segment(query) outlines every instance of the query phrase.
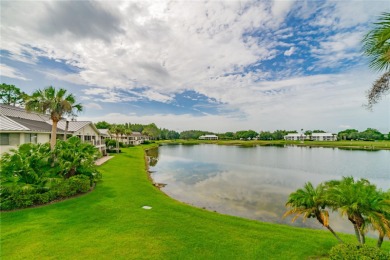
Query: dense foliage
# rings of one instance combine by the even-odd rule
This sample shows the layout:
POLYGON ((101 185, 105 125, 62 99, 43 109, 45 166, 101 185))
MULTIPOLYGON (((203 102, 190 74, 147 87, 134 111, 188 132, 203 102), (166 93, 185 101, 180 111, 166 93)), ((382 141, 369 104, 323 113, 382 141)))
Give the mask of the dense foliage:
MULTIPOLYGON (((342 131, 338 133, 338 139, 341 140, 367 140, 365 141, 372 140, 384 140, 386 136, 377 130, 372 128, 369 128, 364 131, 360 132, 358 130, 354 129, 349 129, 342 131)), ((388 138, 390 138, 389 135, 388 138)))
POLYGON ((379 236, 377 245, 380 247, 385 236, 390 237, 390 190, 387 192, 382 191, 365 179, 354 180, 354 177, 343 177, 342 180, 334 180, 322 183, 315 187, 310 183, 306 183, 303 189, 299 189, 295 192, 291 193, 286 204, 290 209, 285 213, 284 217, 291 215, 296 215, 292 220, 293 221, 300 216, 304 218, 316 218, 323 226, 327 228, 340 240, 335 233, 329 226, 329 214, 328 210, 337 211, 344 216, 350 221, 354 228, 357 241, 361 244, 365 244, 365 235, 369 229, 379 232, 379 236))
POLYGON ((25 93, 18 88, 13 85, 2 83, 0 86, 0 102, 4 104, 15 106, 17 105, 22 106, 24 105, 24 100, 26 97, 26 93, 25 93))
POLYGON ((329 256, 331 260, 362 260, 360 259, 386 260, 390 259, 390 253, 382 251, 378 248, 373 247, 365 245, 345 244, 338 244, 332 248, 330 252, 330 256, 329 256))
POLYGON ((18 149, 2 155, 0 161, 1 187, 0 209, 5 210, 42 204, 46 203, 53 200, 70 196, 82 192, 86 192, 100 177, 94 162, 99 155, 98 150, 93 146, 87 143, 82 143, 78 137, 71 137, 66 141, 58 140, 54 150, 52 151, 48 143, 42 144, 34 144, 28 143, 20 145, 18 149))

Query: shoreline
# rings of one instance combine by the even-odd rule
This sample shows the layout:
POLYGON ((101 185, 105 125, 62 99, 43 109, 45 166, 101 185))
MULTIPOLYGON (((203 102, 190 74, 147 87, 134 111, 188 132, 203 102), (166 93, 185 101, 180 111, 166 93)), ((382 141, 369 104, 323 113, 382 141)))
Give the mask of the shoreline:
POLYGON ((155 143, 159 145, 162 144, 179 145, 177 144, 188 145, 206 144, 229 145, 234 145, 246 147, 263 146, 294 146, 311 147, 336 148, 352 150, 376 151, 381 150, 390 150, 390 141, 324 141, 304 141, 303 143, 299 141, 289 141, 279 140, 271 141, 253 140, 249 141, 239 140, 189 140, 180 139, 176 140, 160 140, 155 143))

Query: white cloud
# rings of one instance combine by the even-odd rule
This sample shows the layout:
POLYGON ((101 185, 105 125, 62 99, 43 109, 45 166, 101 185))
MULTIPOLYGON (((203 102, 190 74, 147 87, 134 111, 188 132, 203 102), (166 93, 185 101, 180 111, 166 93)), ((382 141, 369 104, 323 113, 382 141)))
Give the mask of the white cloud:
POLYGON ((12 67, 8 66, 4 64, 0 64, 0 67, 1 77, 7 77, 16 79, 25 80, 25 81, 30 80, 27 78, 20 72, 16 69, 12 67))
POLYGON ((284 52, 285 57, 286 56, 290 56, 295 52, 296 48, 295 47, 291 47, 290 49, 284 52))
MULTIPOLYGON (((183 121, 183 128, 198 128, 206 126, 213 130, 254 128, 258 130, 276 127, 285 128, 293 127, 298 129, 315 125, 319 128, 328 124, 336 127, 342 124, 361 125, 356 119, 359 115, 368 120, 369 116, 364 111, 354 115, 364 101, 364 90, 370 86, 373 76, 366 72, 321 75, 302 77, 299 69, 288 68, 277 73, 277 78, 290 77, 283 81, 269 80, 270 72, 261 70, 242 73, 249 64, 259 64, 280 55, 290 56, 298 51, 287 40, 297 34, 308 47, 313 39, 319 42, 318 47, 312 49, 312 53, 318 60, 313 69, 324 67, 336 68, 341 61, 354 59, 358 56, 359 41, 362 35, 364 23, 372 19, 374 13, 380 13, 378 1, 371 5, 371 1, 351 3, 346 1, 320 3, 316 1, 218 1, 128 1, 118 2, 106 1, 84 2, 75 1, 70 3, 1 1, 2 24, 0 31, 2 38, 2 49, 10 53, 9 59, 35 64, 41 57, 61 61, 78 68, 80 72, 71 73, 46 69, 41 71, 49 78, 86 86, 84 100, 115 103, 137 101, 146 99, 169 103, 176 93, 192 90, 219 102, 221 111, 229 111, 229 115, 207 115, 203 117, 166 115, 144 116, 140 120, 159 123, 161 127, 169 127, 183 121), (306 19, 314 14, 318 19, 313 23, 323 26, 322 30, 337 28, 344 29, 327 38, 316 39, 317 30, 302 35, 285 24, 286 18, 293 11, 306 19), (80 17, 78 12, 64 12, 70 8, 83 8, 85 16, 80 17), (73 25, 73 21, 83 25, 79 28, 73 25), (102 34, 102 28, 108 28, 107 34, 102 34), (58 14, 60 25, 56 21, 54 14, 58 14), (290 48, 281 52, 277 47, 290 48), (344 28, 353 28, 352 33, 344 28), (256 32, 256 37, 250 34, 256 32), (102 26, 95 28, 95 24, 102 26)), ((6 68, 6 73, 25 80, 24 76, 6 68)), ((135 117, 126 121, 139 122, 135 117)))
POLYGON ((82 105, 84 106, 84 107, 88 109, 95 110, 101 110, 103 109, 102 106, 97 103, 87 103, 82 105))

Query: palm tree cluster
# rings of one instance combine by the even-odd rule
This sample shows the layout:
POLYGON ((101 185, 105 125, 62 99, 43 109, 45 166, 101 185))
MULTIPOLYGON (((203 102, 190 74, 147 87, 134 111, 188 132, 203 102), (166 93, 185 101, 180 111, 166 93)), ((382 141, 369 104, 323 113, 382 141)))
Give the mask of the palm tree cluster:
POLYGON ((386 192, 382 191, 365 179, 356 180, 352 177, 343 177, 342 180, 334 180, 322 183, 315 187, 309 182, 305 184, 303 188, 291 193, 286 204, 290 209, 283 216, 295 215, 291 221, 295 221, 298 217, 302 216, 304 220, 308 218, 315 218, 325 227, 341 242, 341 240, 329 225, 329 210, 334 211, 338 211, 343 217, 347 217, 354 227, 356 238, 360 244, 365 244, 365 234, 370 230, 378 231, 379 235, 377 246, 380 247, 385 236, 390 237, 390 190, 386 192))
POLYGON ((364 54, 370 58, 370 67, 378 72, 385 71, 385 73, 378 79, 374 83, 371 88, 368 92, 368 108, 371 109, 373 105, 377 103, 381 98, 385 94, 389 93, 390 89, 390 13, 385 12, 379 17, 378 22, 374 23, 374 28, 368 33, 365 36, 363 40, 363 50, 364 54))
POLYGON ((123 124, 112 124, 109 130, 110 133, 115 135, 116 139, 116 152, 119 153, 119 137, 121 137, 121 139, 125 136, 131 135, 132 133, 131 129, 127 127, 123 124))

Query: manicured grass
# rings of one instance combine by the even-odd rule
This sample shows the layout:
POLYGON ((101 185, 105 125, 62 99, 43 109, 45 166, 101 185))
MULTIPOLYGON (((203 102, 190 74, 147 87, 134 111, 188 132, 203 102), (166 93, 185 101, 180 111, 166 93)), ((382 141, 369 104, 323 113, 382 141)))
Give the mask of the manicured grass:
MULTIPOLYGON (((337 244, 336 240, 328 231, 312 230, 259 222, 215 213, 189 206, 171 199, 154 187, 149 180, 145 169, 144 152, 142 147, 123 149, 124 153, 118 155, 100 167, 104 178, 91 193, 54 204, 41 207, 1 213, 1 259, 209 259, 305 259, 325 256, 333 245, 337 244), (151 210, 141 209, 143 205, 153 206, 151 210)), ((340 235, 348 241, 355 241, 352 235, 340 235)), ((390 243, 385 241, 384 248, 390 249, 390 243)), ((373 245, 375 241, 370 239, 369 243, 373 245)))
POLYGON ((213 144, 226 145, 256 146, 279 145, 294 145, 299 146, 322 147, 337 147, 347 149, 377 150, 390 150, 390 141, 384 140, 386 141, 304 141, 303 143, 299 141, 269 140, 271 141, 256 140, 252 140, 248 141, 244 140, 173 140, 163 140, 157 142, 161 143, 176 144, 187 144, 189 145, 205 143, 213 144))

